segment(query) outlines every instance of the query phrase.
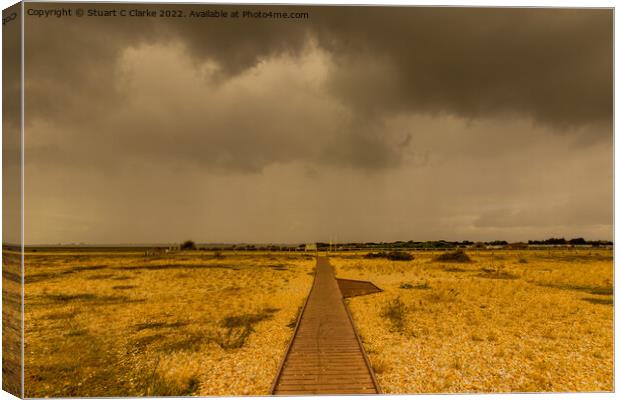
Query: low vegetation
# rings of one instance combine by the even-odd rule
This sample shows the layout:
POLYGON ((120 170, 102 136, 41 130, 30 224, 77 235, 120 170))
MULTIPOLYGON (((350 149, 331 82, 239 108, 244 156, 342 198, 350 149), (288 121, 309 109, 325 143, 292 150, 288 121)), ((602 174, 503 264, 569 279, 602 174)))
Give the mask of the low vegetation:
POLYGON ((21 295, 20 254, 17 252, 3 249, 2 262, 2 346, 3 353, 2 362, 2 389, 21 398, 21 370, 22 366, 21 355, 21 325, 22 321, 21 306, 21 295))
MULTIPOLYGON (((155 396, 216 395, 266 395, 293 331, 287 326, 296 316, 311 286, 314 259, 301 253, 241 253, 197 250, 148 256, 143 251, 111 250, 103 252, 35 252, 26 254, 26 353, 25 376, 27 397, 155 396), (273 265, 283 266, 274 270, 273 265)), ((6 345, 10 325, 5 323, 3 339, 6 345)))
POLYGON ((186 240, 180 245, 180 249, 183 250, 187 251, 188 250, 196 250, 197 248, 197 247, 194 241, 190 240, 186 240))
POLYGON ((446 262, 451 262, 464 263, 471 262, 470 257, 461 249, 456 249, 458 250, 445 252, 439 255, 435 259, 435 261, 446 262))
MULTIPOLYGON (((142 251, 113 250, 98 253, 37 251, 26 255, 26 397, 265 395, 270 387, 312 283, 314 258, 300 253, 271 253, 212 250, 193 250, 147 257, 142 251)), ((504 250, 408 251, 408 262, 395 262, 384 253, 377 257, 349 253, 331 254, 338 278, 372 281, 383 292, 346 299, 384 393, 566 392, 613 391, 613 255, 611 249, 584 249, 504 250)), ((3 346, 7 349, 19 349, 18 326, 6 321, 19 321, 19 269, 4 268, 3 346)), ((18 352, 9 352, 3 365, 5 388, 19 372, 18 352)))
POLYGON ((462 254, 421 251, 415 253, 415 260, 409 263, 394 263, 381 259, 349 256, 331 257, 339 278, 369 280, 384 290, 380 293, 348 299, 349 306, 380 384, 385 393, 436 393, 613 391, 613 265, 611 249, 585 249, 523 250, 469 250, 467 260, 462 254), (445 265, 456 259, 462 264, 445 265))
POLYGON ((401 301, 400 297, 396 297, 385 304, 381 315, 385 318, 389 320, 393 328, 397 331, 402 331, 404 327, 407 314, 407 310, 405 304, 401 301))
POLYGON ((431 289, 431 288, 427 282, 423 283, 414 285, 409 283, 401 283, 399 287, 399 288, 404 289, 415 289, 424 290, 431 289))
POLYGON ((366 254, 365 258, 372 259, 378 258, 382 258, 394 261, 410 261, 414 259, 410 252, 402 251, 392 251, 388 252, 383 251, 379 252, 371 252, 366 254))

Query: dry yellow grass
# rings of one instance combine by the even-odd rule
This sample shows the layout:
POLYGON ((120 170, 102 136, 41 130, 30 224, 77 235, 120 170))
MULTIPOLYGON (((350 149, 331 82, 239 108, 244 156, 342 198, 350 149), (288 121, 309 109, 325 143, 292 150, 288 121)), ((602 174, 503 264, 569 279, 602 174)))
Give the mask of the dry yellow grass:
POLYGON ((2 369, 3 379, 2 381, 4 390, 17 396, 21 396, 21 371, 22 367, 21 356, 21 322, 22 318, 21 301, 21 252, 6 250, 3 249, 2 279, 3 291, 2 296, 3 300, 2 311, 2 346, 3 352, 2 369))
MULTIPOLYGON (((119 252, 81 253, 36 253, 26 255, 26 396, 217 395, 267 394, 293 330, 291 325, 311 286, 314 259, 300 254, 226 253, 221 259, 207 252, 189 252, 160 257, 144 257, 141 253, 119 252)), ((439 253, 417 252, 412 262, 365 259, 350 254, 332 258, 338 277, 373 281, 385 292, 347 300, 382 388, 387 393, 555 391, 613 391, 613 267, 611 250, 588 250, 520 251, 471 251, 472 263, 453 263, 433 261, 439 253)))
POLYGON ((301 254, 239 254, 227 253, 218 258, 211 252, 189 252, 157 257, 145 257, 140 253, 119 252, 81 253, 37 253, 26 255, 25 310, 26 314, 25 381, 27 397, 182 395, 222 395, 267 394, 293 330, 292 323, 310 288, 315 259, 301 254))
POLYGON ((350 299, 349 304, 379 382, 386 393, 418 393, 568 391, 613 391, 613 263, 611 250, 589 249, 585 250, 521 251, 470 251, 471 263, 450 263, 433 261, 439 253, 416 252, 414 261, 405 262, 370 259, 344 255, 331 258, 339 278, 371 280, 385 292, 350 299))

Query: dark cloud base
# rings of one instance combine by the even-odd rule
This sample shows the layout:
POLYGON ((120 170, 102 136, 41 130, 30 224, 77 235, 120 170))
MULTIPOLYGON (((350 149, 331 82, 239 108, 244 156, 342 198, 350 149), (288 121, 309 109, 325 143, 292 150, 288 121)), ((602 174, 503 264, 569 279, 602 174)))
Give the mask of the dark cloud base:
MULTIPOLYGON (((352 175, 385 182, 407 170, 428 187, 419 189, 438 194, 429 202, 448 203, 434 188, 433 178, 448 179, 449 172, 430 168, 441 159, 462 179, 460 161, 493 169, 490 158, 500 167, 511 157, 519 157, 527 164, 527 150, 565 148, 557 154, 538 154, 540 165, 564 179, 564 172, 555 166, 561 153, 582 161, 591 182, 566 192, 569 197, 582 198, 585 192, 602 193, 588 200, 588 206, 606 210, 612 208, 609 196, 612 128, 613 10, 601 9, 261 6, 221 6, 217 8, 309 12, 309 20, 197 20, 105 18, 26 18, 26 63, 27 168, 40 187, 31 189, 32 196, 48 200, 60 195, 41 181, 63 182, 62 177, 89 171, 101 185, 114 187, 121 179, 128 205, 143 195, 124 186, 128 181, 175 172, 180 177, 198 174, 208 181, 218 176, 241 176, 244 185, 286 165, 302 165, 297 180, 324 181, 320 171, 330 169, 343 180, 352 175), (495 132, 469 128, 492 121, 495 132), (579 148, 596 149, 596 153, 579 156, 579 148), (461 143, 470 150, 453 151, 454 143, 461 143), (444 125, 427 121, 445 121, 444 125)), ((531 213, 510 207, 498 215, 489 212, 491 200, 481 200, 474 217, 458 216, 475 229, 489 228, 496 220, 518 226, 517 216, 534 221, 531 213)), ((552 222, 558 226, 599 226, 610 215, 570 216, 574 209, 568 206, 552 222)), ((398 194, 399 187, 379 186, 366 191, 383 191, 385 198, 395 198, 394 210, 416 200, 398 194)), ((94 204, 75 218, 100 220, 99 212, 114 219, 113 212, 94 204)), ((388 212, 366 227, 388 235, 384 228, 394 224, 388 212)), ((71 200, 61 196, 52 219, 56 222, 71 200)), ((74 4, 31 4, 27 8, 78 7, 74 4)), ((46 201, 34 212, 52 214, 54 201, 46 201)), ((532 186, 520 194, 545 201, 532 186)), ((520 180, 516 167, 507 172, 505 181, 520 180)), ((162 211, 177 207, 170 198, 159 205, 162 211)), ((494 202, 509 200, 498 185, 494 202)), ((433 214, 436 221, 451 213, 444 209, 433 214)), ((195 9, 197 4, 160 7, 195 9)), ((176 190, 191 192, 192 181, 176 190)), ((535 181, 537 172, 522 168, 535 181)), ((424 219, 422 210, 410 218, 424 219)), ((70 235, 59 231, 49 237, 70 235)), ((136 8, 130 5, 114 5, 118 8, 136 8)), ((109 8, 106 4, 83 6, 109 8)))

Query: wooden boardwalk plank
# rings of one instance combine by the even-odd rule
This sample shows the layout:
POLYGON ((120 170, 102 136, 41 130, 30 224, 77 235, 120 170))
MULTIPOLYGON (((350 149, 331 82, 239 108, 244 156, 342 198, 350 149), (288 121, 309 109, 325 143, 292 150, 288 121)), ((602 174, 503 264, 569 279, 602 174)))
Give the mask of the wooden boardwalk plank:
POLYGON ((272 393, 277 395, 326 394, 378 394, 380 390, 356 331, 332 268, 327 257, 318 257, 314 283, 296 327, 295 333, 272 388, 272 393))

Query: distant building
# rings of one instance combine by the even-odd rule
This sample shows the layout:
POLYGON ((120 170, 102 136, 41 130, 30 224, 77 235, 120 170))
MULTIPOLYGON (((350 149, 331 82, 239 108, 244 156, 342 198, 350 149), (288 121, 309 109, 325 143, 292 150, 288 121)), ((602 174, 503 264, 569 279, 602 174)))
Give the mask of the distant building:
POLYGON ((313 252, 317 251, 317 247, 316 243, 308 243, 307 245, 306 243, 304 250, 307 252, 313 251, 313 252))

